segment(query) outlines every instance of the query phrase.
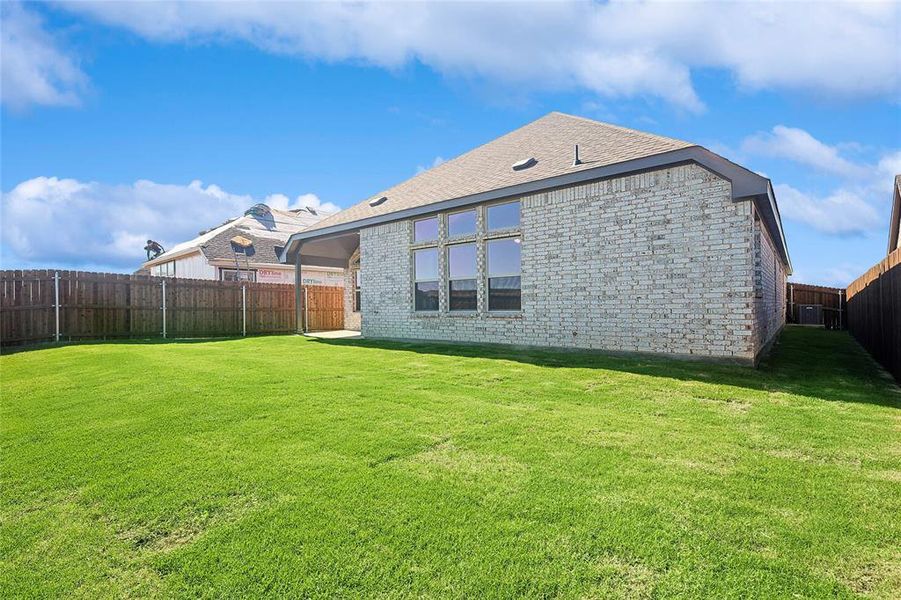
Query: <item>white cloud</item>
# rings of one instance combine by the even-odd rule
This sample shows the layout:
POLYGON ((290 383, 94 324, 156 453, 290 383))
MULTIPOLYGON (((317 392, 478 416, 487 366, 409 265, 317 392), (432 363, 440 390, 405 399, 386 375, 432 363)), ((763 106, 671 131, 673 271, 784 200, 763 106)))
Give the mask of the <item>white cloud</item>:
POLYGON ((145 38, 165 42, 205 43, 241 39, 266 51, 329 62, 354 61, 395 70, 417 60, 443 74, 506 84, 513 89, 580 89, 608 98, 631 97, 659 98, 685 110, 700 112, 704 106, 692 82, 692 71, 718 68, 730 72, 740 87, 747 89, 797 90, 823 97, 882 97, 894 100, 901 91, 901 61, 897 52, 897 25, 901 9, 896 3, 643 3, 614 1, 607 3, 281 3, 113 2, 64 4, 71 10, 113 26, 124 27, 145 38))
POLYGON ((416 173, 419 174, 426 171, 438 166, 447 161, 442 156, 436 156, 430 165, 426 166, 420 165, 417 166, 416 173))
POLYGON ((761 132, 746 138, 742 144, 742 150, 748 153, 788 159, 824 172, 846 177, 863 178, 871 174, 871 169, 842 157, 839 152, 839 147, 825 144, 803 129, 777 125, 769 132, 761 132))
POLYGON ((293 202, 284 194, 276 193, 267 196, 261 201, 272 208, 286 210, 300 208, 309 208, 326 213, 333 213, 341 210, 338 206, 330 202, 322 202, 320 198, 315 194, 311 193, 303 194, 296 197, 293 202))
POLYGON ((848 190, 839 189, 825 198, 817 198, 802 192, 788 185, 778 184, 773 187, 778 200, 781 215, 786 218, 802 222, 823 233, 843 235, 858 235, 883 228, 884 222, 875 208, 866 202, 860 195, 848 190))
POLYGON ((858 143, 844 142, 833 145, 826 144, 803 129, 777 125, 769 132, 759 132, 746 138, 741 145, 741 151, 745 153, 789 160, 843 180, 845 184, 824 198, 817 198, 787 185, 775 185, 782 216, 805 223, 824 233, 841 235, 858 234, 883 228, 888 216, 881 216, 891 199, 894 174, 901 172, 901 150, 888 151, 874 162, 854 161, 842 155, 842 151, 860 151, 864 148, 858 143))
MULTIPOLYGON (((258 201, 251 196, 230 193, 213 184, 204 186, 199 180, 186 185, 161 184, 141 179, 131 185, 112 185, 51 177, 38 177, 23 182, 2 196, 2 235, 5 262, 11 259, 38 264, 42 262, 65 265, 95 265, 99 268, 118 270, 136 268, 144 259, 143 247, 147 239, 154 239, 168 247, 195 237, 199 231, 220 224, 226 219, 240 214, 258 201)), ((315 207, 324 210, 338 210, 334 204, 322 202, 315 194, 300 195, 292 202, 284 194, 272 194, 262 200, 277 208, 315 207)))
POLYGON ((893 192, 894 178, 897 174, 901 174, 901 150, 896 150, 881 157, 876 166, 876 172, 877 184, 879 192, 884 194, 890 199, 893 192))
POLYGON ((78 104, 80 94, 86 86, 87 78, 69 56, 63 53, 52 36, 43 29, 41 20, 17 2, 3 2, 0 6, 0 85, 0 98, 3 104, 15 110, 22 110, 33 104, 62 106, 78 104))

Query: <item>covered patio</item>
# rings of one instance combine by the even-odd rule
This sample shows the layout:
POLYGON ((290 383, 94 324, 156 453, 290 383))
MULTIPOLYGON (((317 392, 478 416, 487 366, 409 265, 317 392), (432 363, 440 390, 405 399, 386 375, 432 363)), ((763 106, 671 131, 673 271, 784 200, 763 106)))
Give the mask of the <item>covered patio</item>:
MULTIPOLYGON (((295 281, 302 282, 302 269, 312 267, 333 267, 348 269, 352 258, 359 249, 359 230, 336 232, 330 233, 325 229, 314 231, 297 233, 290 238, 282 254, 282 262, 295 265, 295 281)), ((297 333, 310 334, 307 300, 301 285, 295 285, 295 298, 297 333)), ((325 336, 322 330, 315 333, 314 337, 348 337, 337 334, 351 334, 359 336, 359 331, 344 328, 337 330, 327 330, 332 336, 325 336)), ((353 289, 347 289, 347 284, 352 281, 345 275, 344 307, 345 317, 347 316, 348 295, 353 293, 353 289)))

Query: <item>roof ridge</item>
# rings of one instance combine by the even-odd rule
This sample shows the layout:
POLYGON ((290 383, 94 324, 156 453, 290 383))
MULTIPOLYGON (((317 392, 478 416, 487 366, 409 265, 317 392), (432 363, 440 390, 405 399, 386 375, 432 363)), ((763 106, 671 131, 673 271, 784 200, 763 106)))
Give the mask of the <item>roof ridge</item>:
POLYGON ((634 134, 637 134, 657 139, 684 144, 695 145, 699 145, 689 141, 653 133, 607 122, 589 118, 580 115, 576 115, 559 111, 553 111, 549 114, 556 114, 561 116, 586 122, 596 125, 599 125, 613 129, 634 134))
MULTIPOLYGON (((453 157, 444 161, 438 165, 426 169, 403 181, 402 183, 418 178, 428 173, 446 169, 456 161, 475 151, 487 145, 492 144, 510 136, 527 127, 531 126, 557 112, 553 111, 537 119, 528 122, 498 137, 492 138, 453 157)), ((380 197, 385 192, 399 185, 396 183, 363 200, 380 197)), ((359 201, 353 205, 359 204, 359 201)))

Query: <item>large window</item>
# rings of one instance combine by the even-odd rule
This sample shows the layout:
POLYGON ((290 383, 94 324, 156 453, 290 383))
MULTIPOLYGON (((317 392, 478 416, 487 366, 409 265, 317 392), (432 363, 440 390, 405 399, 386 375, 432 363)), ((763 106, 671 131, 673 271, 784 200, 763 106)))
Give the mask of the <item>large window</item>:
POLYGON ((358 269, 353 272, 354 277, 353 286, 354 297, 353 298, 353 312, 361 312, 361 271, 358 269))
POLYGON ((508 229, 519 227, 520 223, 520 201, 506 203, 493 205, 487 207, 487 223, 489 231, 508 229))
POLYGON ((521 239, 517 237, 489 241, 487 245, 488 263, 488 311, 521 311, 521 239))
POLYGON ((256 281, 256 272, 252 270, 244 270, 238 271, 235 269, 220 269, 220 275, 221 281, 248 281, 252 282, 256 281))
POLYGON ((421 242, 434 241, 438 239, 438 218, 436 217, 425 219, 414 221, 414 242, 421 242))
POLYGON ((448 237, 456 237, 475 234, 477 226, 476 212, 475 209, 452 213, 448 214, 448 237))
POLYGON ((449 311, 475 311, 477 307, 477 274, 476 243, 471 243, 453 245, 448 247, 448 277, 449 311))
POLYGON ((428 248, 414 251, 414 307, 416 311, 438 311, 439 305, 438 248, 428 248))

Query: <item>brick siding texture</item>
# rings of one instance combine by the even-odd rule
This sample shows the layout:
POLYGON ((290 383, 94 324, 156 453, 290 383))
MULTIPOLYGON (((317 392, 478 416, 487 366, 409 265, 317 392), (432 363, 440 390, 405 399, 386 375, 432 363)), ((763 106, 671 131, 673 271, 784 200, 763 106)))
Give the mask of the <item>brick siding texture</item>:
POLYGON ((786 323, 786 269, 776 252, 774 243, 759 219, 754 219, 754 273, 755 289, 754 318, 755 324, 753 337, 755 353, 760 353, 779 333, 786 323))
POLYGON ((358 249, 351 257, 348 264, 348 268, 344 270, 344 296, 343 300, 344 312, 344 329, 354 331, 361 331, 361 313, 353 310, 354 306, 355 282, 354 283, 355 272, 357 268, 357 261, 359 257, 360 250, 358 249))
MULTIPOLYGON (((363 273, 363 336, 377 338, 506 343, 522 345, 702 356, 750 361, 772 328, 768 319, 767 334, 755 334, 754 327, 767 308, 760 305, 754 222, 751 202, 733 202, 729 182, 696 165, 686 165, 527 195, 521 198, 522 276, 522 314, 498 316, 486 311, 484 206, 478 209, 478 310, 468 314, 447 313, 446 252, 439 252, 439 269, 442 279, 439 313, 426 314, 413 312, 412 271, 412 222, 403 220, 361 230, 361 261, 363 273)), ((440 222, 439 244, 446 241, 445 219, 440 222)))

